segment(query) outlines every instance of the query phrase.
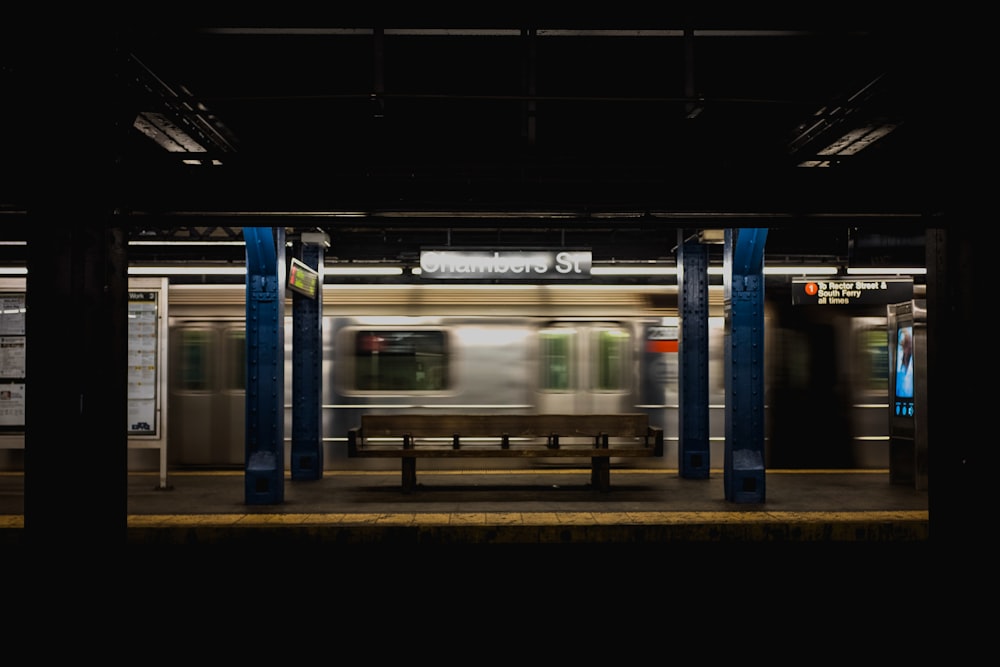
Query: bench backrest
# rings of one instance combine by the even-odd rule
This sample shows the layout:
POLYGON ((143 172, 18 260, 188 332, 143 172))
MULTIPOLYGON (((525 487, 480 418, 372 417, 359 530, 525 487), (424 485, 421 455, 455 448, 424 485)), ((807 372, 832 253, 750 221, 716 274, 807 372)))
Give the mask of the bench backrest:
POLYGON ((498 437, 504 434, 514 437, 543 437, 552 434, 568 437, 596 436, 603 433, 611 437, 645 437, 648 432, 648 415, 644 413, 622 413, 618 414, 592 414, 578 415, 556 414, 505 415, 491 414, 487 415, 459 414, 436 415, 432 414, 386 415, 369 414, 362 415, 362 430, 365 437, 401 437, 406 434, 416 437, 450 436, 456 434, 466 437, 498 437))

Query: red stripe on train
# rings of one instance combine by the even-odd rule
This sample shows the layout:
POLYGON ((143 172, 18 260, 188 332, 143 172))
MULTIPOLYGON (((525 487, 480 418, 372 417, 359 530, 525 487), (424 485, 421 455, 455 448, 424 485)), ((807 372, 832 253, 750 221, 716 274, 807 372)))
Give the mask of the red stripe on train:
POLYGON ((678 352, 678 340, 646 340, 646 352, 653 353, 657 353, 678 352))

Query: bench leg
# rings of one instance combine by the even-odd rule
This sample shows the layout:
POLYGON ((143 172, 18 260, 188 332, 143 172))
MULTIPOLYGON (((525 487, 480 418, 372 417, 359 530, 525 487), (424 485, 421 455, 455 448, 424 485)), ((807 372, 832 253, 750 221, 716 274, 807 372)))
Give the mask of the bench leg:
POLYGON ((593 487, 601 491, 608 491, 610 488, 610 457, 592 457, 592 474, 591 483, 593 487))
POLYGON ((416 459, 411 457, 402 457, 402 489, 404 493, 409 493, 413 491, 416 485, 416 459))

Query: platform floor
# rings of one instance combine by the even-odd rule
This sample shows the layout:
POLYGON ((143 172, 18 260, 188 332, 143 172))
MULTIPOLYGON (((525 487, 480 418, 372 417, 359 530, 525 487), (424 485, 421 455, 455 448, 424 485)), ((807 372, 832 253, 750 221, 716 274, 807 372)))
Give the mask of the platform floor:
MULTIPOLYGON (((412 493, 402 493, 400 470, 360 470, 326 471, 319 480, 293 480, 287 473, 278 504, 247 504, 243 471, 179 471, 169 473, 163 486, 158 473, 129 473, 127 499, 127 542, 132 545, 209 545, 271 542, 285 544, 379 546, 485 544, 639 545, 670 544, 899 544, 919 547, 929 542, 928 493, 890 482, 886 470, 767 470, 763 504, 734 503, 726 500, 723 471, 713 470, 708 479, 682 479, 676 469, 612 469, 610 492, 591 489, 589 468, 509 470, 418 470, 418 489, 412 493)), ((0 532, 5 543, 17 543, 24 536, 23 473, 0 473, 0 532)))

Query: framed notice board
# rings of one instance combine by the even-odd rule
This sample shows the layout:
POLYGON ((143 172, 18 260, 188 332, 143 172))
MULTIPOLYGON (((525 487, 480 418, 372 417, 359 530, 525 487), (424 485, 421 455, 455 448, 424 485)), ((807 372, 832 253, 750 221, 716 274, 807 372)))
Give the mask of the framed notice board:
POLYGON ((15 431, 23 432, 25 424, 26 327, 26 292, 22 289, 18 291, 0 291, 0 430, 7 432, 15 431))
POLYGON ((130 289, 128 303, 128 414, 127 429, 129 435, 157 435, 159 428, 158 416, 159 330, 158 312, 161 295, 158 289, 130 289))
POLYGON ((168 283, 166 278, 149 278, 129 279, 127 314, 128 319, 127 368, 127 427, 128 446, 129 450, 159 450, 160 487, 166 489, 167 447, 166 420, 167 369, 168 283))

